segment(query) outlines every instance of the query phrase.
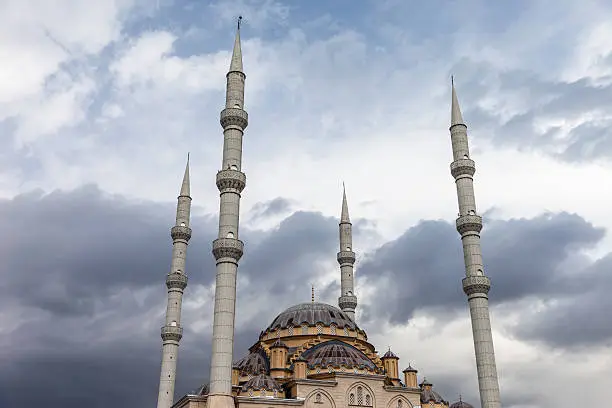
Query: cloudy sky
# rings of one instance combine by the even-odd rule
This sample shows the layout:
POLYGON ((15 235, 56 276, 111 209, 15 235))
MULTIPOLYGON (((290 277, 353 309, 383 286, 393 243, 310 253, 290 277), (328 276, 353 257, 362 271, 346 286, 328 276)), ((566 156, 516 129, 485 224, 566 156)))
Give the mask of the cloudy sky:
POLYGON ((604 0, 429 1, 381 0, 290 1, 268 0, 201 1, 159 0, 0 0, 0 257, 0 407, 153 407, 157 397, 163 315, 171 250, 170 232, 187 151, 191 152, 193 215, 187 270, 191 281, 186 291, 177 385, 177 398, 208 380, 215 268, 209 245, 217 230, 218 193, 213 179, 221 161, 222 132, 218 123, 237 15, 244 15, 243 48, 247 78, 246 105, 251 121, 244 140, 244 167, 248 180, 242 203, 242 235, 246 248, 239 274, 236 357, 241 356, 280 311, 298 301, 309 301, 312 282, 321 301, 336 303, 340 276, 335 258, 342 180, 346 183, 358 254, 357 286, 359 322, 380 351, 390 345, 401 358, 400 366, 415 365, 447 399, 478 402, 474 354, 466 300, 460 288, 463 269, 460 239, 453 226, 457 211, 449 135, 450 75, 454 73, 477 167, 475 194, 486 224, 482 235, 486 272, 492 278, 491 311, 502 399, 505 408, 571 408, 587 394, 593 403, 612 398, 612 325, 607 314, 612 308, 612 220, 610 213, 612 169, 612 3, 604 0))

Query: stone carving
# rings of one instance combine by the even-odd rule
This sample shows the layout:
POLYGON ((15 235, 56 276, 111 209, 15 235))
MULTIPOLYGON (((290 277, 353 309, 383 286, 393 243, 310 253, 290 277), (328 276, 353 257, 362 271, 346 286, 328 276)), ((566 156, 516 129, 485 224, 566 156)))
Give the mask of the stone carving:
POLYGON ((475 173, 475 162, 470 159, 459 159, 454 161, 450 164, 450 168, 452 176, 456 179, 458 176, 465 175, 473 176, 475 173))
POLYGON ((246 175, 240 171, 232 169, 225 169, 217 172, 216 180, 216 184, 220 192, 225 192, 229 190, 234 190, 241 194, 246 185, 246 175))
POLYGON ((179 342, 183 334, 183 330, 181 327, 177 326, 163 326, 161 329, 161 338, 165 341, 169 341, 167 340, 179 342))
POLYGON ((489 277, 484 276, 470 276, 462 279, 463 289, 468 296, 476 293, 487 294, 491 286, 489 277))
POLYGON ((171 228, 171 236, 173 240, 182 240, 188 242, 191 237, 192 230, 188 227, 184 226, 175 226, 171 228))
POLYGON ((341 251, 337 253, 337 259, 340 265, 347 264, 351 264, 351 265, 355 263, 356 256, 354 252, 352 251, 341 251))
POLYGON ((171 272, 173 273, 168 274, 166 281, 166 286, 170 289, 176 288, 179 289, 184 290, 187 285, 188 280, 187 276, 181 273, 171 272))
POLYGON ((223 258, 232 258, 236 263, 240 259, 243 254, 243 249, 244 245, 242 241, 234 238, 219 238, 213 241, 213 246, 212 251, 214 256, 217 261, 223 258))
POLYGON ((238 108, 227 108, 222 110, 220 116, 220 121, 221 125, 224 129, 230 126, 236 126, 244 130, 248 125, 248 115, 246 111, 242 109, 238 108))
POLYGON ((479 233, 482 228, 482 217, 472 214, 464 215, 459 216, 456 220, 456 228, 458 232, 462 235, 470 232, 479 233))

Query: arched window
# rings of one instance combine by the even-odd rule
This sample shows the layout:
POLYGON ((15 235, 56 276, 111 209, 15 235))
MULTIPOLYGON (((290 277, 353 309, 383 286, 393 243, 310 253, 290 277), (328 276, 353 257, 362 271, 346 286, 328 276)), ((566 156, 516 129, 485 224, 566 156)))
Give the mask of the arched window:
POLYGON ((357 389, 357 405, 363 405, 363 390, 361 386, 358 386, 357 389))
POLYGON ((330 327, 330 331, 331 335, 336 335, 336 326, 332 324, 330 327))
POLYGON ((322 334, 322 326, 319 324, 317 324, 316 329, 317 329, 317 333, 318 335, 322 334))
POLYGON ((302 324, 302 335, 307 335, 308 333, 308 325, 304 324, 303 326, 302 324))
POLYGON ((397 408, 403 408, 403 403, 401 399, 397 401, 397 408))
POLYGON ((344 335, 347 336, 349 335, 349 332, 348 327, 344 327, 344 335))
POLYGON ((291 324, 288 328, 288 335, 292 336, 294 333, 294 329, 292 325, 291 324))
POLYGON ((322 403, 321 396, 320 392, 319 394, 318 392, 315 397, 315 403, 319 403, 318 404, 322 403))
POLYGON ((369 407, 371 406, 371 398, 369 394, 366 394, 365 397, 365 405, 369 407))
POLYGON ((355 397, 354 393, 350 393, 349 398, 349 405, 355 405, 355 397))

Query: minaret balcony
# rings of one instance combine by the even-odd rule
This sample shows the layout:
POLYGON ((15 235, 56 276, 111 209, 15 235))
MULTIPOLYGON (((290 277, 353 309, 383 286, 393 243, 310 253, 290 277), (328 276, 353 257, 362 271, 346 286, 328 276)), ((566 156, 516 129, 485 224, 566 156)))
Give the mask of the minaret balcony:
POLYGON ((462 280, 462 284, 463 288, 465 294, 469 296, 475 294, 482 294, 486 295, 489 291, 491 285, 490 280, 487 276, 480 275, 478 276, 470 276, 466 277, 462 280))
POLYGON ((188 279, 186 275, 182 273, 172 272, 167 275, 166 281, 166 285, 168 289, 179 289, 184 290, 187 285, 188 279))
POLYGON ((355 253, 352 251, 341 251, 337 253, 337 258, 338 262, 340 265, 347 264, 353 265, 355 263, 356 257, 355 253))
POLYGON ((161 337, 163 341, 175 341, 177 342, 181 340, 183 333, 183 329, 179 326, 174 326, 166 325, 161 328, 161 337))
POLYGON ((338 298, 338 304, 341 310, 350 309, 350 310, 354 310, 357 306, 357 300, 356 296, 352 295, 345 295, 338 298))
POLYGON ((218 172, 216 176, 216 184, 220 192, 228 192, 233 191, 239 194, 242 192, 246 185, 246 175, 242 172, 238 170, 232 169, 225 169, 218 172))
POLYGON ((181 240, 187 242, 188 242, 191 237, 192 229, 186 226, 178 225, 171 228, 171 236, 173 240, 181 240))
POLYGON ((461 176, 473 176, 475 173, 475 163, 472 159, 463 158, 465 159, 460 159, 453 161, 450 165, 451 174, 455 179, 461 176))
POLYGON ((239 108, 226 108, 221 111, 220 117, 220 121, 221 125, 224 129, 230 126, 236 126, 243 130, 248 126, 248 116, 247 112, 243 109, 239 108))
POLYGON ((242 256, 244 246, 243 242, 235 238, 219 238, 213 241, 213 245, 212 251, 215 258, 218 262, 223 259, 230 259, 237 263, 242 256))
POLYGON ((456 228, 458 232, 462 235, 472 233, 478 234, 482 228, 482 217, 474 214, 460 215, 456 220, 456 228))

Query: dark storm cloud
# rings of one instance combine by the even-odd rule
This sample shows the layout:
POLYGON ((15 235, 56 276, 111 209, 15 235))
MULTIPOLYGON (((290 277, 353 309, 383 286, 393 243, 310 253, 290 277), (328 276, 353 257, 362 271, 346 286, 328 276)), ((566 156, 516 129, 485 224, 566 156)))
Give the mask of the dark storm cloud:
MULTIPOLYGON (((457 86, 465 120, 474 131, 473 137, 490 137, 499 145, 510 145, 520 149, 538 149, 566 161, 589 161, 595 159, 612 159, 612 134, 609 130, 611 124, 609 120, 597 119, 612 102, 612 85, 601 85, 587 79, 582 79, 569 83, 547 79, 529 71, 510 70, 498 73, 496 69, 485 63, 477 63, 467 60, 462 60, 452 69, 461 80, 457 86), (521 98, 527 100, 526 111, 507 118, 490 111, 485 111, 475 106, 479 100, 490 97, 493 93, 502 98, 508 95, 517 95, 521 98), (560 127, 552 127, 540 134, 537 128, 540 122, 567 120, 571 121, 593 117, 571 130, 568 135, 563 135, 560 127)), ((612 53, 605 58, 612 68, 612 53)))
MULTIPOLYGON (((164 278, 170 264, 171 246, 169 231, 175 217, 175 205, 130 201, 118 196, 106 195, 93 185, 70 192, 30 193, 0 202, 0 229, 5 232, 0 247, 3 262, 0 266, 0 312, 2 317, 0 406, 109 406, 121 401, 120 405, 150 406, 155 404, 159 371, 160 345, 159 328, 162 324, 166 293, 164 278)), ((239 273, 252 283, 246 288, 239 288, 238 309, 255 307, 261 310, 252 321, 236 330, 236 354, 241 355, 256 340, 260 329, 266 326, 276 314, 299 299, 308 300, 311 277, 330 272, 312 267, 320 258, 334 256, 333 245, 337 237, 337 221, 319 214, 299 212, 288 217, 272 232, 242 230, 246 248, 239 273), (250 289, 262 294, 257 304, 243 304, 240 300, 250 289), (267 294, 276 293, 274 306, 270 307, 267 294)), ((211 333, 195 333, 190 324, 212 315, 212 304, 206 304, 196 312, 186 310, 182 318, 185 328, 177 385, 177 395, 191 391, 207 380, 211 333)), ((216 217, 193 217, 191 225, 194 232, 188 251, 186 268, 191 280, 185 294, 187 300, 203 285, 214 283, 215 270, 210 245, 216 234, 216 217)))
MULTIPOLYGON (((517 329, 518 335, 566 345, 603 340, 612 337, 612 327, 600 323, 605 317, 605 308, 595 306, 589 299, 590 293, 586 286, 578 284, 586 277, 597 275, 598 287, 612 290, 612 277, 587 270, 582 272, 568 269, 567 265, 579 257, 576 252, 592 247, 603 237, 604 231, 591 225, 578 215, 561 213, 542 215, 536 218, 486 222, 482 242, 485 270, 492 281, 490 299, 492 304, 517 301, 531 296, 546 299, 567 299, 549 312, 561 316, 566 313, 573 302, 580 302, 584 305, 571 311, 582 329, 570 336, 564 332, 577 329, 565 319, 565 325, 548 320, 549 314, 536 315, 531 326, 524 322, 526 328, 517 329)), ((376 287, 380 294, 373 305, 368 305, 366 317, 386 315, 392 323, 406 323, 416 310, 428 309, 433 313, 442 311, 446 314, 465 309, 465 297, 461 288, 461 280, 464 275, 463 257, 459 235, 449 223, 442 221, 422 221, 395 240, 384 245, 362 263, 357 275, 367 277, 376 287)))
MULTIPOLYGON (((135 202, 105 194, 91 185, 71 192, 33 193, 0 202, 0 226, 5 236, 0 245, 0 310, 2 325, 0 340, 0 406, 99 407, 114 405, 150 406, 155 404, 158 382, 161 340, 159 336, 165 305, 166 291, 163 280, 170 262, 171 247, 169 229, 174 219, 175 205, 135 202)), ((528 220, 490 221, 483 240, 487 270, 495 283, 491 295, 493 302, 512 301, 530 295, 555 297, 583 302, 583 307, 570 309, 571 303, 559 303, 544 314, 527 317, 517 335, 547 341, 560 341, 554 336, 565 335, 568 342, 604 341, 612 335, 592 314, 603 309, 584 297, 612 291, 606 272, 609 261, 603 260, 584 271, 594 284, 590 287, 564 275, 563 262, 571 253, 596 243, 603 233, 575 215, 555 214, 528 220), (570 313, 572 325, 563 326, 563 315, 570 313), (570 337, 571 326, 580 332, 570 337)), ((235 357, 243 355, 262 329, 285 307, 309 299, 310 284, 316 277, 337 272, 337 265, 322 268, 320 261, 334 259, 337 248, 337 219, 310 212, 295 212, 270 231, 242 230, 246 246, 239 274, 250 283, 239 287, 237 311, 255 311, 253 318, 236 330, 235 357)), ((463 269, 459 238, 451 224, 439 221, 425 221, 410 229, 398 239, 365 256, 358 274, 369 278, 375 292, 376 305, 361 304, 395 322, 407 320, 415 309, 465 309, 465 299, 459 284, 463 269), (379 276, 389 278, 392 285, 386 288, 379 276)), ((206 301, 200 308, 185 310, 183 321, 185 331, 178 368, 177 395, 183 395, 207 381, 210 347, 210 328, 196 332, 196 322, 212 317, 212 303, 206 301)), ((213 283, 215 269, 209 246, 216 233, 216 217, 195 217, 192 221, 193 237, 189 248, 187 270, 191 279, 184 298, 192 302, 200 289, 213 283)), ((319 289, 321 300, 336 303, 337 282, 319 289)), ((369 222, 355 221, 355 235, 367 234, 369 222)), ((363 323, 371 332, 377 329, 384 319, 363 323)), ((444 378, 437 385, 447 387, 444 378)))
POLYGON ((264 219, 272 216, 284 214, 290 211, 291 207, 291 204, 289 200, 281 197, 278 197, 274 199, 269 201, 256 203, 250 210, 251 216, 253 220, 264 219))

